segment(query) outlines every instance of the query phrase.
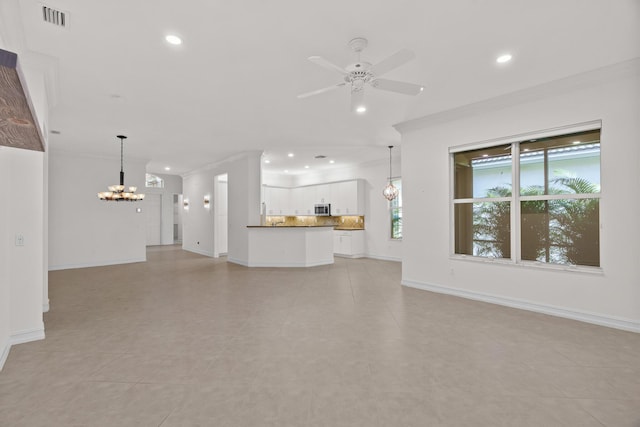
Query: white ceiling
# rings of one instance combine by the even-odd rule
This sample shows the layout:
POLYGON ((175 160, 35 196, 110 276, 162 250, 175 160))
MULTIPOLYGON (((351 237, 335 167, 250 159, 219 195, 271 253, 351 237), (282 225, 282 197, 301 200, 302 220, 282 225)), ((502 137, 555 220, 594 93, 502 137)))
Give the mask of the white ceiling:
POLYGON ((61 133, 50 137, 51 147, 107 156, 118 156, 117 134, 128 135, 124 156, 149 159, 148 171, 165 173, 164 166, 172 166, 172 173, 182 173, 247 150, 264 150, 275 159, 289 152, 324 154, 345 165, 388 156, 387 145, 398 145, 401 137, 392 127, 394 123, 448 109, 640 56, 640 8, 638 0, 468 0, 446 1, 408 0, 340 0, 206 1, 50 0, 44 4, 68 12, 68 29, 60 29, 42 21, 41 3, 34 0, 3 0, 4 44, 50 58, 56 69, 56 104, 50 112, 50 128, 61 133), (425 92, 415 97, 374 90, 365 92, 370 111, 361 116, 350 112, 349 91, 345 88, 300 100, 296 95, 340 82, 340 76, 305 59, 317 54, 343 66, 354 61, 346 42, 355 37, 366 37, 370 42, 362 57, 373 64, 406 47, 416 53, 417 58, 384 76, 425 85, 425 92), (163 37, 171 32, 180 36, 184 42, 181 46, 168 46, 163 37), (495 58, 506 51, 515 58, 508 64, 496 64, 495 58))

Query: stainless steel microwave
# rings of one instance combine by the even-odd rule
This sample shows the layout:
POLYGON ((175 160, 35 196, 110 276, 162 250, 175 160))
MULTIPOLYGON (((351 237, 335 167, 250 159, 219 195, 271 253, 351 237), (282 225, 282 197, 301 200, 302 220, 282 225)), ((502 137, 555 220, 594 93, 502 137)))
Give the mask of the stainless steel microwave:
POLYGON ((315 215, 318 216, 330 216, 331 214, 330 204, 315 204, 314 211, 315 215))

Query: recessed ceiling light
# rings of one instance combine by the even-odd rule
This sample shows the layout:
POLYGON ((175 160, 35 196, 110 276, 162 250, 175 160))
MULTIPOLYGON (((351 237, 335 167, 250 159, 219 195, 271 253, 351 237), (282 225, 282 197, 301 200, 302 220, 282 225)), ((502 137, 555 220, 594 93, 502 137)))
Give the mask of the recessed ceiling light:
POLYGON ((165 38, 165 40, 169 43, 173 45, 178 45, 182 44, 182 39, 179 37, 175 35, 167 35, 165 38))
POLYGON ((579 144, 582 142, 578 140, 577 141, 573 141, 572 144, 575 145, 579 144))
POLYGON ((269 164, 270 163, 270 159, 269 161, 268 159, 264 161, 264 163, 269 164))
POLYGON ((291 158, 292 157, 294 157, 294 154, 292 153, 288 153, 287 156, 291 158))
POLYGON ((305 165, 304 167, 305 169, 309 169, 310 166, 309 165, 305 165))
POLYGON ((167 165, 164 169, 165 171, 169 171, 171 168, 168 166, 167 165))
POLYGON ((330 160, 329 162, 330 164, 334 164, 336 162, 334 160, 330 160))
POLYGON ((500 63, 504 63, 508 62, 512 59, 512 55, 508 54, 506 54, 499 56, 496 60, 496 62, 500 63))
POLYGON ((424 87, 420 87, 420 92, 424 91, 424 87))
POLYGON ((361 114, 367 111, 366 106, 361 105, 356 108, 356 112, 361 114))
POLYGON ((288 170, 284 170, 284 173, 288 173, 289 171, 288 170))

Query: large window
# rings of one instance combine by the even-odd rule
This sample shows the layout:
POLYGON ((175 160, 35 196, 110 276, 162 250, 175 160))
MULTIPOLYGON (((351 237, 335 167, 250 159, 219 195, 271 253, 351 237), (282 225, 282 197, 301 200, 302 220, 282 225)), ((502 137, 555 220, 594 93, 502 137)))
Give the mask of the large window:
POLYGON ((506 144, 453 153, 454 176, 453 195, 454 253, 482 257, 509 259, 516 262, 527 261, 551 264, 591 266, 599 267, 600 133, 600 129, 513 142, 506 144))
POLYGON ((390 202, 391 224, 391 239, 402 239, 402 184, 400 178, 396 178, 391 180, 392 184, 399 190, 397 197, 390 202))

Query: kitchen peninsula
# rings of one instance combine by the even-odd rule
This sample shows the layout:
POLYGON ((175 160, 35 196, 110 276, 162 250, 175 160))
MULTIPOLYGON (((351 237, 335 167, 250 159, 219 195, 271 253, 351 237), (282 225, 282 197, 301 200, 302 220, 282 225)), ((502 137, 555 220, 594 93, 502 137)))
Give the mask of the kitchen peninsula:
POLYGON ((267 226, 248 226, 248 267, 307 267, 334 264, 333 247, 333 225, 288 226, 282 224, 267 226))

